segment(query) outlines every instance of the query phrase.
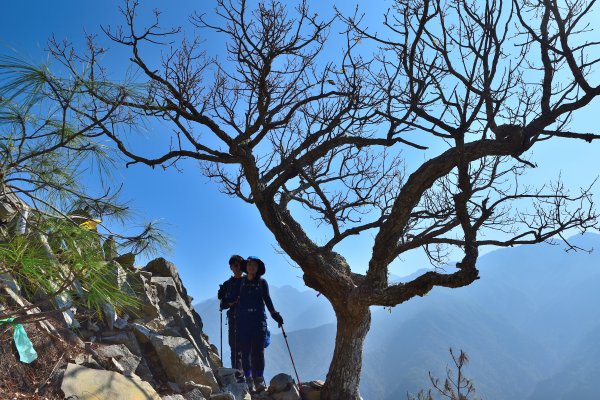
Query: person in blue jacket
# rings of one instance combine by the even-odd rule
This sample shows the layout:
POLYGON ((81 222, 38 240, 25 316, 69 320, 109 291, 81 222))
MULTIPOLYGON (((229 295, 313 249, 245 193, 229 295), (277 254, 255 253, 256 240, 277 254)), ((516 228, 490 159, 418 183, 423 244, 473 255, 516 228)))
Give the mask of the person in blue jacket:
POLYGON ((262 278, 266 271, 264 262, 258 258, 252 256, 247 258, 246 263, 241 269, 248 274, 242 278, 237 306, 235 306, 237 330, 242 353, 242 363, 245 379, 251 392, 255 390, 259 392, 267 388, 263 376, 265 365, 264 352, 267 330, 265 304, 272 317, 281 327, 283 319, 275 309, 269 293, 268 282, 262 278))

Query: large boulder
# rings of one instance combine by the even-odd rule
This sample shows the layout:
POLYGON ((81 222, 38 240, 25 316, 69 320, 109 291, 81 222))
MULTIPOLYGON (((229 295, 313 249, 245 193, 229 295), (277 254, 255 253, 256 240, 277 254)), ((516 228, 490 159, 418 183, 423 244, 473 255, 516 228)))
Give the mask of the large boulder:
POLYGON ((300 398, 299 392, 295 382, 290 375, 281 373, 273 377, 270 382, 268 390, 269 394, 273 400, 299 400, 300 398))
POLYGON ((139 341, 151 344, 160 360, 162 366, 167 377, 182 387, 185 386, 186 382, 190 381, 211 387, 214 391, 218 391, 218 385, 210 366, 203 362, 202 358, 190 341, 182 337, 160 335, 139 324, 134 324, 135 331, 139 341))
POLYGON ((281 373, 276 375, 271 379, 268 390, 269 394, 273 394, 287 391, 291 389, 291 387, 295 385, 294 379, 288 374, 281 373))
POLYGON ((83 400, 113 399, 126 400, 160 400, 160 396, 156 392, 148 383, 138 379, 128 378, 116 372, 92 369, 83 366, 69 363, 67 366, 62 382, 61 389, 65 394, 65 398, 83 400))
POLYGON ((163 258, 158 258, 151 261, 141 270, 152 273, 152 277, 168 277, 173 278, 177 288, 177 290, 182 296, 190 308, 192 307, 192 298, 188 296, 187 291, 182 282, 180 278, 178 273, 177 268, 174 264, 168 261, 163 258))

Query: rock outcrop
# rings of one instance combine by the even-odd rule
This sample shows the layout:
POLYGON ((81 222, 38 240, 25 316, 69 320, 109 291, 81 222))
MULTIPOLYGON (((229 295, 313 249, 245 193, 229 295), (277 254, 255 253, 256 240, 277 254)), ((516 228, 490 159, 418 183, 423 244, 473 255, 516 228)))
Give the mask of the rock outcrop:
MULTIPOLYGON (((46 362, 52 366, 50 375, 41 387, 52 381, 58 395, 70 399, 119 400, 295 400, 299 398, 299 388, 290 376, 281 374, 272 379, 268 390, 250 395, 239 371, 223 367, 217 349, 203 332, 202 319, 194 309, 192 302, 174 264, 162 258, 155 259, 142 268, 134 267, 135 257, 130 253, 118 256, 113 238, 109 237, 103 244, 98 236, 98 243, 105 260, 99 273, 115 288, 136 298, 126 309, 119 309, 108 300, 99 302, 99 310, 79 309, 67 298, 61 303, 69 317, 35 322, 28 324, 30 331, 44 331, 60 344, 63 353, 55 358, 45 353, 46 362)), ((19 310, 39 314, 46 311, 31 306, 35 292, 21 287, 9 273, 3 272, 0 276, 0 315, 20 315, 19 310)), ((4 193, 0 198, 0 241, 8 241, 12 232, 17 232, 18 219, 24 212, 19 213, 16 207, 25 208, 14 195, 4 193)), ((59 260, 43 234, 42 243, 49 259, 56 264, 59 260)), ((73 296, 85 297, 78 280, 64 282, 76 288, 73 296)), ((311 390, 310 400, 318 400, 318 390, 311 390)), ((319 385, 304 385, 306 392, 319 385)), ((5 393, 0 379, 0 398, 5 393)), ((37 345, 44 343, 43 338, 38 338, 37 345)), ((7 318, 0 323, 11 323, 7 318)), ((17 398, 28 398, 19 394, 17 398)))
MULTIPOLYGON (((59 386, 66 398, 105 400, 113 399, 152 400, 299 400, 299 388, 289 375, 279 374, 271 380, 268 390, 250 395, 246 383, 240 383, 241 371, 223 367, 216 346, 210 344, 208 337, 202 332, 202 319, 196 312, 174 265, 161 258, 152 261, 145 267, 126 271, 113 259, 107 262, 107 269, 113 273, 122 290, 136 295, 140 304, 134 309, 119 313, 104 310, 102 318, 91 317, 86 313, 82 318, 82 328, 76 331, 80 338, 73 331, 67 330, 81 344, 73 350, 76 354, 70 356, 55 373, 62 376, 59 386)), ((319 382, 302 385, 302 389, 306 399, 319 400, 319 382)), ((10 290, 16 298, 21 299, 8 284, 2 283, 0 290, 10 290)))

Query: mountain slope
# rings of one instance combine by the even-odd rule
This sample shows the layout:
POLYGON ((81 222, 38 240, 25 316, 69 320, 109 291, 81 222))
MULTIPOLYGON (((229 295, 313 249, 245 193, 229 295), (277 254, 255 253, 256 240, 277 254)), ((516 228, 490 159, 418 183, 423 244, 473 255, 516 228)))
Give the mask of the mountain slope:
MULTIPOLYGON (((594 373, 600 369, 600 353, 594 339, 600 337, 600 310, 596 306, 600 301, 600 252, 565 253, 560 246, 543 245, 498 250, 481 257, 479 263, 481 279, 467 287, 458 289, 435 288, 427 297, 414 299, 390 311, 373 307, 372 327, 365 343, 361 392, 366 400, 376 399, 393 400, 407 397, 406 393, 429 387, 428 371, 441 378, 445 377, 445 368, 451 361, 447 348, 464 349, 472 359, 465 372, 474 380, 480 397, 487 399, 526 399, 535 400, 561 398, 600 399, 600 386, 596 385, 594 373)), ((333 311, 325 299, 311 291, 301 292, 289 287, 272 290, 275 303, 284 315, 291 348, 302 380, 324 378, 331 358, 335 334, 333 311)), ((281 371, 292 372, 288 352, 282 337, 272 328, 273 343, 267 351, 267 375, 281 371)), ((587 234, 572 239, 574 243, 585 248, 600 248, 600 235, 587 234)), ((209 319, 199 309, 207 327, 209 319)))

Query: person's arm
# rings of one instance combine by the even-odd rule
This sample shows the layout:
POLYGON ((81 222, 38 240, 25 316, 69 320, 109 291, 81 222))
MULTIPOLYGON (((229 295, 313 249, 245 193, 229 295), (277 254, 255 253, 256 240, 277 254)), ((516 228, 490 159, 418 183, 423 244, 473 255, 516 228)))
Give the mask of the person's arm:
POLYGON ((230 278, 229 280, 225 281, 221 287, 223 291, 223 295, 221 299, 221 304, 220 306, 221 310, 228 309, 232 307, 236 300, 233 296, 232 292, 234 291, 233 288, 233 283, 230 278))
POLYGON ((263 300, 271 315, 274 320, 278 323, 280 327, 284 323, 282 317, 275 309, 271 298, 269 292, 268 284, 266 280, 261 279, 261 289, 263 300))
POLYGON ((217 297, 220 302, 220 310, 223 310, 227 308, 226 305, 227 284, 226 280, 223 284, 219 285, 218 293, 217 297))

